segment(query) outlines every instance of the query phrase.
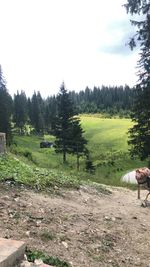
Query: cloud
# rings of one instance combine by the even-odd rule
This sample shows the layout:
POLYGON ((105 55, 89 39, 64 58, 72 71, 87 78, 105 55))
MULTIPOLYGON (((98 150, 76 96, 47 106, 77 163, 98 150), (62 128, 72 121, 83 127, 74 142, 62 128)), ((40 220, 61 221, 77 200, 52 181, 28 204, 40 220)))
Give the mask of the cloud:
POLYGON ((125 0, 110 0, 108 6, 108 1, 96 0, 27 0, 0 0, 1 12, 0 20, 1 28, 0 57, 0 64, 2 64, 4 75, 7 81, 9 92, 14 93, 18 89, 22 89, 26 91, 29 96, 34 90, 40 90, 43 95, 52 94, 57 92, 61 83, 64 80, 68 89, 82 90, 87 86, 101 86, 101 84, 112 84, 134 83, 135 79, 136 51, 132 52, 126 44, 133 32, 133 28, 130 24, 129 19, 124 8, 121 6, 125 0))
MULTIPOLYGON (((103 52, 104 53, 113 54, 125 56, 129 56, 133 53, 130 48, 128 44, 131 38, 135 35, 136 31, 131 25, 129 21, 124 19, 125 20, 116 20, 112 22, 113 23, 107 25, 106 30, 104 34, 104 38, 103 42, 99 47, 99 51, 103 52)), ((135 50, 135 51, 139 50, 139 49, 138 45, 137 47, 135 50)))

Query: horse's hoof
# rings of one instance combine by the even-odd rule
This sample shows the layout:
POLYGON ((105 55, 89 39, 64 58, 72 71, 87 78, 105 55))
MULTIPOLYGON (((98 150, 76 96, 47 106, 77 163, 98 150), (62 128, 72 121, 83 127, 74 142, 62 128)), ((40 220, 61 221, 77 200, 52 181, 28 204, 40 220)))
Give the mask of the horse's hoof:
POLYGON ((144 201, 141 203, 141 207, 147 207, 147 203, 148 202, 144 201))

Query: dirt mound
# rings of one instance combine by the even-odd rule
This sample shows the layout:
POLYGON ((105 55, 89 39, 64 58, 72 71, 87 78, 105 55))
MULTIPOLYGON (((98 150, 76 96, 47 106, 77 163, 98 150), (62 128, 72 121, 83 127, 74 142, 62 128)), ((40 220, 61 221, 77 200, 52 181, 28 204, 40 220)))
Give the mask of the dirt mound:
MULTIPOLYGON (((97 267, 101 266, 118 267, 141 266, 146 267, 150 266, 150 257, 149 253, 150 241, 149 230, 150 232, 150 207, 144 208, 141 207, 141 201, 137 200, 137 192, 126 189, 118 188, 108 188, 112 194, 104 194, 93 188, 83 186, 79 191, 72 191, 58 190, 56 194, 50 195, 33 191, 28 189, 13 187, 7 184, 0 184, 0 237, 22 240, 27 243, 28 248, 41 250, 52 256, 57 257, 70 263, 72 267, 97 267)), ((146 191, 142 191, 141 196, 145 198, 146 191)))

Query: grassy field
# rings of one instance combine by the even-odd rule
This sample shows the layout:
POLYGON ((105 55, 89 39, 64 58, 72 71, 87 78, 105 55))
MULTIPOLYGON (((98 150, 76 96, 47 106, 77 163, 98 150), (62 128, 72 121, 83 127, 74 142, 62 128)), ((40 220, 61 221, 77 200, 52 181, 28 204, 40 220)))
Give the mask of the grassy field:
POLYGON ((128 130, 132 127, 132 123, 130 119, 122 119, 116 118, 110 119, 100 118, 89 116, 81 116, 82 125, 85 131, 85 136, 89 142, 88 143, 88 147, 91 153, 92 159, 96 167, 96 173, 92 179, 97 182, 106 183, 104 184, 120 185, 120 177, 127 172, 131 170, 140 166, 144 166, 147 162, 142 162, 138 159, 134 160, 131 160, 129 154, 129 147, 127 142, 128 140, 128 130))
POLYGON ((133 125, 129 119, 109 119, 90 117, 83 117, 85 116, 81 117, 82 125, 85 131, 85 135, 87 139, 88 139, 90 144, 97 146, 98 145, 100 149, 105 150, 117 150, 121 148, 121 150, 126 151, 128 150, 127 139, 127 133, 128 129, 133 125))
MULTIPOLYGON (((77 172, 76 167, 76 158, 72 156, 68 155, 68 163, 63 167, 62 160, 62 154, 56 154, 53 148, 41 149, 40 147, 40 143, 43 139, 43 137, 35 136, 15 136, 15 141, 17 145, 12 147, 12 152, 24 156, 39 167, 51 169, 55 169, 64 171, 68 174, 75 174, 82 179, 95 181, 95 182, 113 185, 121 185, 120 181, 120 177, 128 171, 129 171, 140 166, 144 166, 146 163, 139 160, 131 160, 129 156, 128 149, 127 139, 128 139, 127 133, 129 128, 132 126, 132 122, 128 119, 108 119, 100 118, 93 116, 81 116, 81 123, 83 128, 85 132, 85 136, 88 141, 88 149, 90 150, 91 158, 94 164, 96 171, 94 175, 85 172, 85 159, 80 159, 80 170, 81 171, 77 172)), ((45 136, 44 139, 51 141, 55 140, 53 136, 45 136)))

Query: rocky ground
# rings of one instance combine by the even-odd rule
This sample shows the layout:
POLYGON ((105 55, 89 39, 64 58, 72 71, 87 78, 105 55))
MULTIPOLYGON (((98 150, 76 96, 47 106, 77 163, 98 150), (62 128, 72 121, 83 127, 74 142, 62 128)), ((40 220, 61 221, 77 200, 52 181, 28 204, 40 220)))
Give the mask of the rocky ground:
MULTIPOLYGON (((66 261, 73 267, 97 267, 101 266, 106 267, 124 267, 137 266, 150 267, 150 206, 145 208, 141 207, 141 201, 137 199, 137 192, 126 189, 109 187, 110 194, 104 194, 93 188, 86 186, 81 187, 80 190, 64 190, 56 189, 54 194, 39 193, 32 190, 9 185, 6 183, 0 183, 0 237, 26 241, 28 248, 33 250, 38 249, 50 255, 66 261)), ((147 192, 144 189, 141 194, 143 200, 147 192)))

